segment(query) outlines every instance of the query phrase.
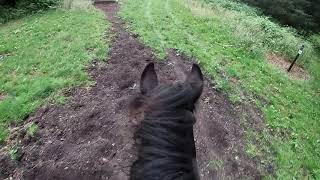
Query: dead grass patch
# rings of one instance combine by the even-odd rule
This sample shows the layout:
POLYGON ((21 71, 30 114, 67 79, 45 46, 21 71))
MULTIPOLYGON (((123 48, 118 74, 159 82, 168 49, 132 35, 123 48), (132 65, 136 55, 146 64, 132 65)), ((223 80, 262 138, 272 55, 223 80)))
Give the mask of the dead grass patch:
POLYGON ((288 74, 291 78, 296 79, 303 80, 307 80, 310 78, 310 74, 304 69, 296 64, 293 66, 290 72, 286 72, 289 67, 291 63, 288 59, 282 56, 278 55, 274 53, 268 53, 266 57, 267 57, 268 62, 272 64, 288 74))

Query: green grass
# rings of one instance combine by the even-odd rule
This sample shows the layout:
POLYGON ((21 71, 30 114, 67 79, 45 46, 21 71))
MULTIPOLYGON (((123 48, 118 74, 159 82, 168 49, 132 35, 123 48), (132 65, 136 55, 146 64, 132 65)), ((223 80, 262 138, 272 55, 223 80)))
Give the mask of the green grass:
POLYGON ((31 16, 5 24, 0 26, 0 95, 5 96, 4 100, 0 100, 0 141, 4 141, 8 133, 8 126, 13 123, 19 122, 29 114, 48 101, 48 99, 53 99, 58 102, 62 102, 64 98, 59 95, 62 89, 80 85, 89 85, 90 80, 86 70, 88 63, 94 59, 105 60, 108 48, 104 36, 108 25, 102 12, 89 8, 90 9, 57 10, 53 10, 31 16))
POLYGON ((196 58, 207 73, 211 75, 218 87, 228 92, 233 102, 241 101, 255 103, 264 113, 267 129, 261 133, 254 132, 248 135, 249 141, 247 151, 252 157, 261 156, 261 166, 271 161, 275 167, 275 173, 266 177, 281 179, 320 179, 320 173, 320 92, 320 68, 319 57, 312 43, 308 42, 297 36, 295 32, 288 28, 283 28, 264 17, 259 16, 253 12, 247 12, 249 7, 241 8, 234 10, 218 3, 206 4, 202 1, 182 0, 138 0, 134 1, 122 0, 121 16, 130 24, 132 30, 140 34, 140 38, 149 46, 153 48, 161 59, 165 56, 165 49, 173 48, 196 58), (298 46, 303 42, 307 45, 307 51, 300 60, 301 65, 305 67, 311 75, 311 80, 305 81, 292 79, 284 72, 267 63, 265 55, 268 52, 273 52, 290 58, 295 56, 298 46), (258 140, 260 144, 250 144, 253 138, 258 140))

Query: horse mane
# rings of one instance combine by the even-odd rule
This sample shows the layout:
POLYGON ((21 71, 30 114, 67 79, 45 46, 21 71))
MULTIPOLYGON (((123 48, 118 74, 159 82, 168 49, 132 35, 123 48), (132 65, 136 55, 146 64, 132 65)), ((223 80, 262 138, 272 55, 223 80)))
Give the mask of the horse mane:
POLYGON ((131 180, 194 180, 198 179, 198 174, 195 163, 196 154, 195 149, 193 131, 193 126, 195 122, 195 118, 193 114, 195 100, 192 95, 191 86, 185 83, 180 83, 169 86, 167 85, 157 87, 145 98, 138 98, 140 103, 146 104, 144 112, 144 118, 139 129, 135 134, 135 138, 139 139, 140 143, 138 147, 138 158, 133 164, 131 168, 131 180))

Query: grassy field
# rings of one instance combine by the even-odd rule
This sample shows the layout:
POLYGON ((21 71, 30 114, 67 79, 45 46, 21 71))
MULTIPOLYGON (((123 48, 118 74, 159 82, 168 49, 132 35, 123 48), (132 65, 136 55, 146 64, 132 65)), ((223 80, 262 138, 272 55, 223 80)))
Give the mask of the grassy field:
POLYGON ((294 30, 282 27, 257 14, 255 10, 242 4, 234 4, 230 1, 206 0, 137 0, 133 1, 122 0, 121 16, 130 24, 132 30, 139 34, 142 41, 155 50, 160 58, 164 57, 166 48, 173 48, 196 58, 207 73, 213 77, 217 86, 229 93, 231 101, 235 103, 240 101, 254 103, 264 112, 266 123, 266 130, 260 133, 248 127, 248 137, 247 152, 254 158, 260 158, 262 170, 270 162, 274 164, 275 173, 270 174, 266 173, 266 178, 289 179, 320 179, 320 173, 320 91, 320 69, 319 56, 312 44, 297 36, 294 30), (290 58, 295 57, 298 47, 303 41, 306 46, 306 52, 300 60, 300 65, 307 69, 312 77, 306 81, 290 78, 287 73, 267 63, 266 54, 270 52, 290 58), (257 139, 259 143, 255 143, 257 139))
POLYGON ((7 23, 0 26, 0 142, 4 140, 8 133, 8 128, 10 124, 19 122, 41 105, 51 100, 61 103, 64 99, 61 93, 62 89, 80 85, 89 85, 90 81, 86 71, 86 67, 91 60, 96 59, 106 60, 107 46, 105 37, 106 28, 109 27, 105 20, 103 13, 96 10, 87 4, 84 7, 77 4, 77 8, 52 10, 7 23))

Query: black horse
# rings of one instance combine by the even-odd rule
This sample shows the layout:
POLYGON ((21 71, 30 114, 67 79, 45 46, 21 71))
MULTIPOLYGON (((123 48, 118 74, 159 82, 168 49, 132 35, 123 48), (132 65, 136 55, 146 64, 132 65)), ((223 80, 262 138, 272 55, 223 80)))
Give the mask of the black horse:
POLYGON ((147 65, 142 74, 140 84, 141 95, 135 98, 131 104, 131 110, 143 110, 144 118, 138 131, 136 132, 135 137, 139 139, 138 152, 138 158, 133 164, 131 168, 130 180, 199 180, 196 159, 196 154, 193 131, 193 126, 196 121, 194 115, 194 105, 202 93, 203 85, 203 75, 198 65, 194 64, 191 71, 184 82, 170 85, 158 85, 158 80, 157 75, 154 69, 154 64, 152 63, 147 65))

